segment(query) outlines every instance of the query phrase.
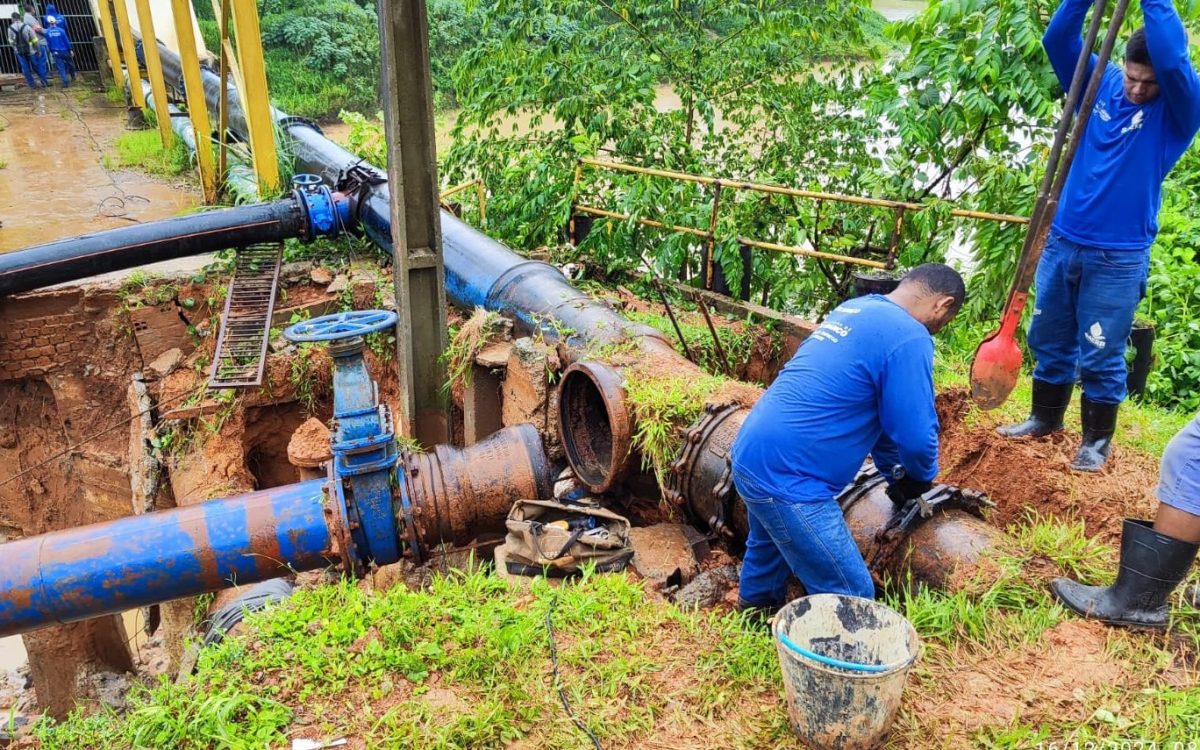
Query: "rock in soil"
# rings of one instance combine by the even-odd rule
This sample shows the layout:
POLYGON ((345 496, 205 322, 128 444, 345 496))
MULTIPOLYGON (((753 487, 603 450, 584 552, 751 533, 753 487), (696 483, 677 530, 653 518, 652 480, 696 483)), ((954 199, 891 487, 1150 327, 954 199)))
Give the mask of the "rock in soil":
POLYGON ((699 563, 693 549, 691 540, 682 524, 658 524, 650 527, 630 529, 630 540, 634 553, 631 565, 643 577, 660 586, 681 586, 691 581, 699 572, 699 563))
POLYGON ((674 595, 674 601, 682 608, 709 608, 723 601, 726 594, 737 585, 740 573, 740 566, 731 564, 704 571, 674 595))

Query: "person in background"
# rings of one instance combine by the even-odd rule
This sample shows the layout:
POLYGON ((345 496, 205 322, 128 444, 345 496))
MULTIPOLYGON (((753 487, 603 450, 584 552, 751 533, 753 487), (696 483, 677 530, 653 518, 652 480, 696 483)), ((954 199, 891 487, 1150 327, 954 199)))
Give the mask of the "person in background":
POLYGON ((42 60, 42 67, 45 71, 49 71, 50 67, 49 53, 44 42, 44 28, 38 18, 35 6, 31 3, 24 4, 24 12, 23 21, 28 25, 32 27, 38 36, 41 43, 40 48, 40 53, 42 60))
POLYGON ((788 575, 794 572, 809 594, 832 593, 873 598, 874 582, 834 497, 851 482, 869 453, 889 483, 889 494, 898 507, 929 490, 938 471, 938 420, 934 404, 932 336, 955 316, 966 298, 963 278, 947 265, 929 263, 911 269, 892 293, 855 298, 839 305, 804 343, 749 413, 731 449, 734 484, 749 513, 749 533, 740 577, 739 610, 765 618, 785 603, 788 575))
POLYGON ((1154 522, 1125 518, 1120 551, 1120 559, 1116 582, 1110 587, 1087 586, 1067 578, 1058 578, 1051 582, 1051 590, 1057 599, 1076 613, 1112 625, 1148 629, 1165 629, 1168 619, 1170 594, 1187 576, 1200 548, 1200 414, 1172 438, 1163 454, 1157 495, 1160 502, 1154 522))
POLYGON ((46 5, 45 14, 45 27, 48 28, 51 18, 58 18, 57 22, 60 28, 66 29, 66 18, 59 12, 54 4, 50 3, 46 5))
POLYGON ((14 49, 19 65, 28 85, 32 89, 39 88, 39 84, 34 80, 35 73, 42 87, 49 87, 49 82, 46 76, 46 70, 42 56, 40 39, 33 27, 24 21, 19 12, 13 11, 11 16, 12 20, 7 30, 7 41, 14 49))
MULTIPOLYGON (((1101 81, 1095 104, 1067 180, 1035 277, 1036 300, 1027 340, 1035 358, 1031 414, 1025 422, 997 429, 1004 437, 1039 437, 1060 430, 1077 376, 1081 382, 1082 443, 1071 465, 1077 471, 1099 471, 1109 458, 1119 405, 1127 397, 1125 351, 1135 311, 1146 290, 1150 247, 1156 237, 1163 181, 1189 146, 1200 127, 1200 79, 1189 61, 1187 32, 1170 0, 1141 0, 1144 26, 1129 37, 1123 68, 1109 62, 1101 81)), ((1048 25, 1042 43, 1063 89, 1068 88, 1083 45, 1080 32, 1092 0, 1064 0, 1048 25)), ((1087 73, 1090 77, 1098 58, 1093 53, 1087 73)))
POLYGON ((65 30, 59 26, 58 16, 48 15, 45 36, 48 49, 58 72, 64 88, 69 86, 69 82, 75 78, 75 70, 73 60, 73 53, 70 40, 65 30))

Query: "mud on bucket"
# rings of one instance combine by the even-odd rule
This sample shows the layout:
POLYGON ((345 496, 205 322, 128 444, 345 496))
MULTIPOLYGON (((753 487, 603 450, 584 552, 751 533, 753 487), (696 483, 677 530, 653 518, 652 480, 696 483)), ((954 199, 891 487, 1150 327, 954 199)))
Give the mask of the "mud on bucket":
POLYGON ((799 739, 813 749, 860 750, 880 747, 886 739, 900 704, 908 671, 920 652, 920 641, 912 625, 899 613, 873 600, 832 594, 821 594, 795 599, 777 614, 772 627, 784 679, 790 725, 799 739))

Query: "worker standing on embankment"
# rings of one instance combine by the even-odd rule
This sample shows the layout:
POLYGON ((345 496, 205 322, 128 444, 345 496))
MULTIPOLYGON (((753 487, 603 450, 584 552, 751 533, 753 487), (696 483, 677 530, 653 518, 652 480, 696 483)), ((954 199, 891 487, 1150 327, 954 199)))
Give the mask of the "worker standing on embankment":
POLYGON ((732 447, 733 482, 749 513, 749 531, 740 579, 739 609, 766 616, 785 603, 788 573, 794 573, 810 594, 833 593, 873 598, 873 581, 834 497, 854 478, 868 452, 889 481, 889 494, 899 504, 928 490, 938 470, 938 421, 934 406, 932 336, 956 315, 966 295, 963 280, 956 271, 942 264, 925 264, 910 271, 890 295, 852 298, 835 309, 799 349, 748 415, 732 447))
POLYGON ((1187 575, 1200 547, 1200 414, 1172 439, 1163 454, 1157 495, 1160 502, 1154 522, 1132 519, 1125 520, 1120 551, 1120 562, 1116 582, 1110 587, 1086 586, 1066 578, 1056 578, 1050 588, 1058 600, 1077 613, 1114 625, 1158 629, 1166 628, 1169 612, 1168 597, 1187 575))
MULTIPOLYGON (((1188 35, 1170 0, 1141 0, 1145 26, 1132 34, 1127 43, 1124 69, 1109 63, 1103 76, 1086 130, 1071 167, 1035 278, 1036 302, 1027 340, 1036 360, 1031 415, 1023 423, 998 428, 1005 437, 1040 437, 1061 429, 1077 375, 1082 383, 1082 442, 1071 468, 1081 471, 1098 471, 1108 460, 1119 406, 1126 396, 1126 368, 1124 354, 1136 307, 1145 293, 1150 247, 1156 235, 1163 181, 1193 140, 1200 125, 1200 81, 1188 58, 1188 35)), ((1083 42, 1079 34, 1091 0, 1064 0, 1044 33, 1043 44, 1060 83, 1068 89, 1083 42)), ((1093 53, 1087 76, 1098 62, 1093 53)))

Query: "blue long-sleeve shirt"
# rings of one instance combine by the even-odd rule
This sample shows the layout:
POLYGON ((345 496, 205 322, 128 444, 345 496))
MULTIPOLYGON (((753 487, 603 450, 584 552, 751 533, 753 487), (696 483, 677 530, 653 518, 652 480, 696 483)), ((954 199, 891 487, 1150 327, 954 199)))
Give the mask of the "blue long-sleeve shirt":
MULTIPOLYGON (((1137 106, 1124 97, 1124 70, 1111 62, 1107 65, 1084 136, 1063 190, 1053 228, 1065 237, 1083 245, 1107 249, 1141 251, 1151 246, 1157 233, 1162 182, 1186 150, 1200 127, 1200 81, 1188 58, 1186 31, 1170 0, 1142 0, 1148 53, 1161 91, 1158 98, 1137 106)), ((1064 0, 1047 27, 1042 43, 1063 89, 1069 89, 1075 65, 1083 45, 1080 30, 1092 0, 1064 0)), ((1099 58, 1093 53, 1088 69, 1089 77, 1099 58)))
POLYGON ((897 464, 916 480, 931 480, 937 475, 938 431, 932 379, 933 340, 925 327, 900 307, 883 296, 873 295, 848 301, 835 309, 802 346, 748 415, 731 449, 734 470, 774 496, 797 501, 827 500, 851 482, 868 453, 873 453, 877 464, 886 470, 897 464))
POLYGON ((71 43, 65 30, 55 25, 51 25, 46 28, 45 33, 48 49, 53 53, 62 56, 69 56, 71 52, 71 43))

